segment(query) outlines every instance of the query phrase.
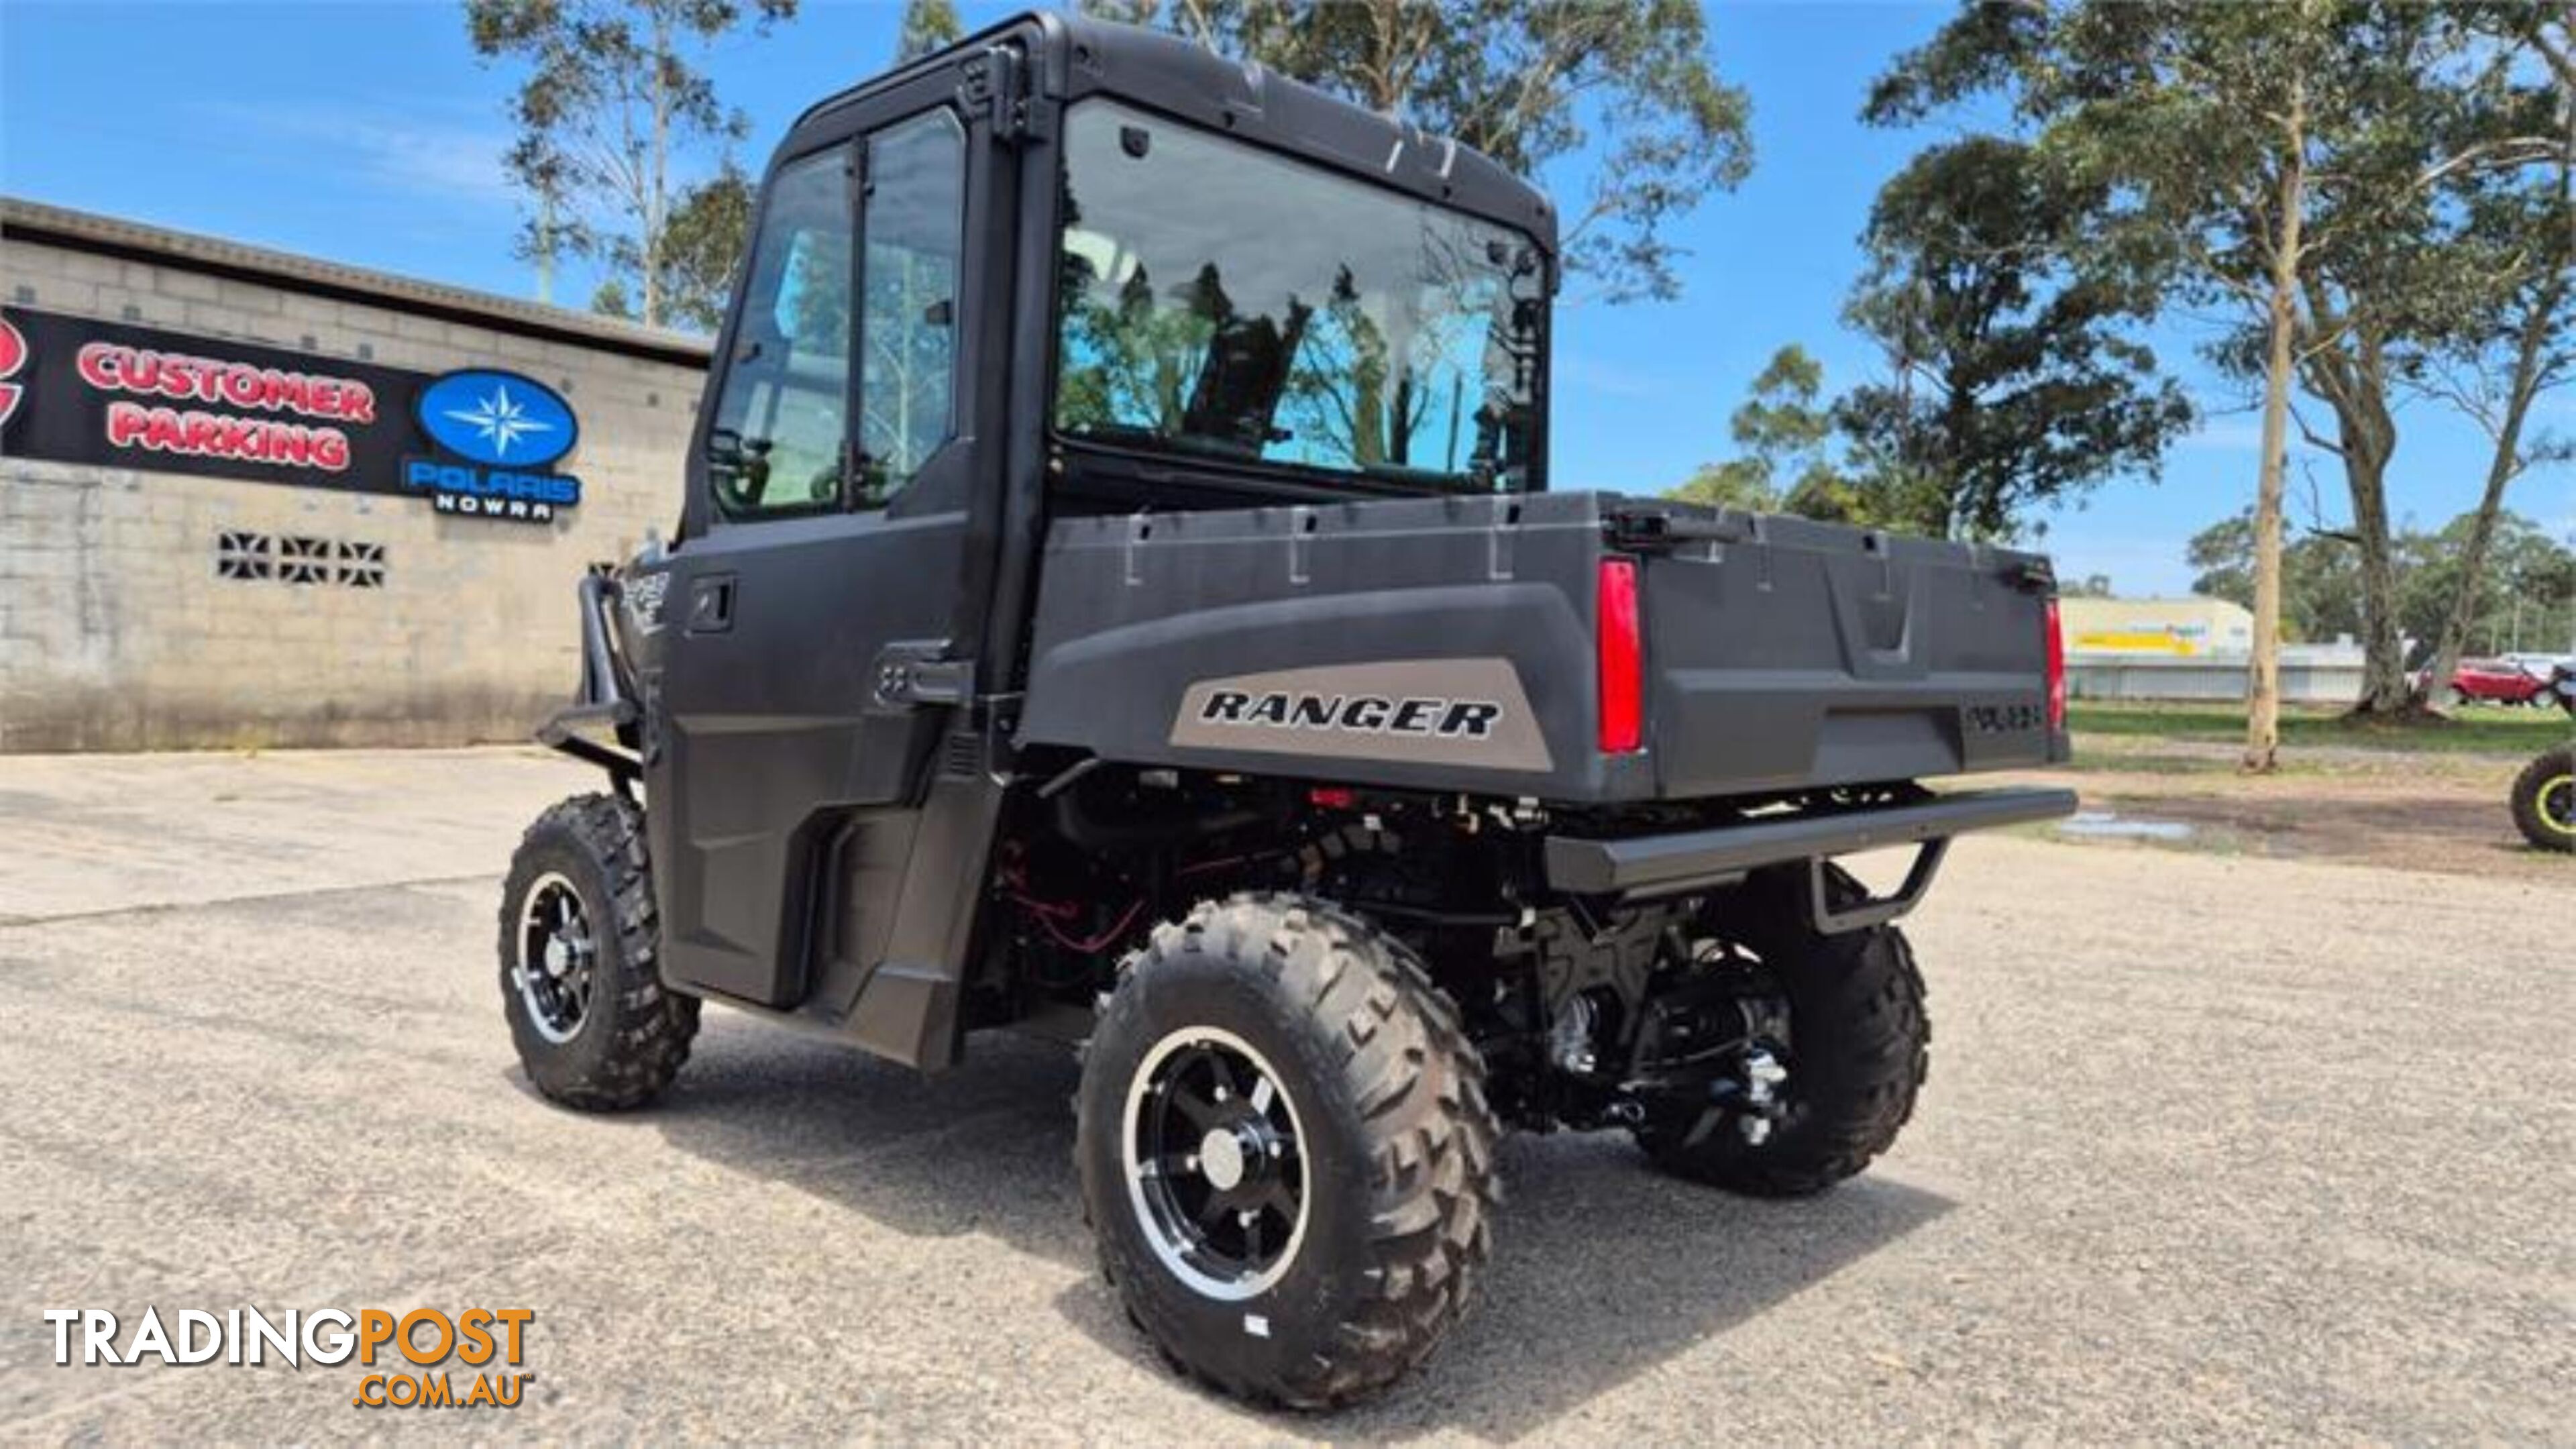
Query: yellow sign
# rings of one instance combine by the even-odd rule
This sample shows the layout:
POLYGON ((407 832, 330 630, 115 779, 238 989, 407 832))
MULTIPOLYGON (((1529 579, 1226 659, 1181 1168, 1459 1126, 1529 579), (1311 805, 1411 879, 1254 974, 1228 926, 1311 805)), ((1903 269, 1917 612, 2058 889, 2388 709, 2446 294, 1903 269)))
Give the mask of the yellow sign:
POLYGON ((2200 651, 2194 641, 2172 630, 2104 630, 2079 633, 2072 640, 2071 647, 2077 650, 2166 654, 2180 656, 2194 656, 2200 651))

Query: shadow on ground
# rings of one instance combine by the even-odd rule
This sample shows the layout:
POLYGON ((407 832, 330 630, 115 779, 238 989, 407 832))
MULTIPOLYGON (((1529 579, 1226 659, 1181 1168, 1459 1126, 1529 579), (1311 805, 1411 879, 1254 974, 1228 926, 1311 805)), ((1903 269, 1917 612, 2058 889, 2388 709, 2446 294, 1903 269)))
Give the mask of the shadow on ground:
MULTIPOLYGON (((1621 1135, 1511 1137, 1501 1158, 1509 1193, 1497 1233, 1497 1259, 1478 1307, 1427 1368, 1385 1399, 1328 1419, 1277 1418, 1281 1432, 1370 1437, 1441 1428, 1502 1441, 1536 1432, 1591 1398, 1805 1289, 1947 1212, 1949 1200, 1894 1181, 1863 1178, 1815 1201, 1748 1202, 1651 1173, 1621 1135)), ((1086 1276, 1058 1299, 1068 1323, 1123 1359, 1160 1366, 1098 1276, 1071 1163, 1076 1062, 1064 1048, 1006 1037, 977 1037, 962 1067, 934 1080, 833 1044, 749 1026, 708 1032, 681 1083, 654 1114, 671 1145, 729 1169, 787 1183, 902 1234, 939 1238, 978 1231, 1086 1276)))

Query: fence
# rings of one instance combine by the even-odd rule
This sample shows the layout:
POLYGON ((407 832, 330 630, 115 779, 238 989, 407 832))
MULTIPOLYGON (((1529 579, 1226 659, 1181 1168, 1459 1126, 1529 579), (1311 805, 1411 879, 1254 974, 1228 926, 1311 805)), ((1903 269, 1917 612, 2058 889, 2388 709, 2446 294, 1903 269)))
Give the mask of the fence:
MULTIPOLYGON (((2228 656, 2182 657, 2070 654, 2067 673, 2070 697, 2081 700, 2243 702, 2246 696, 2247 660, 2228 656)), ((2358 657, 2304 658, 2286 654, 2279 669, 2282 698, 2287 702, 2326 705, 2349 705, 2359 697, 2364 669, 2358 657)))

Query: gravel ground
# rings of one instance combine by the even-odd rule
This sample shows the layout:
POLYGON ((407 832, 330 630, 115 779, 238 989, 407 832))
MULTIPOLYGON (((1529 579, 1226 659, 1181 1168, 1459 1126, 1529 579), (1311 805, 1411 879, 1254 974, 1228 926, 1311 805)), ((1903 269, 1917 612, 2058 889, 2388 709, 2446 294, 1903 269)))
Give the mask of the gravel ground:
POLYGON ((1615 1137, 1515 1138, 1503 1157, 1511 1188, 1487 1298, 1427 1371, 1378 1404, 1328 1419, 1250 1415, 1178 1384, 1130 1330, 1092 1268, 1069 1165, 1071 1060, 1039 1043, 979 1038, 965 1067, 935 1082, 721 1011, 662 1109, 607 1121, 550 1109, 524 1087, 499 1015, 492 954, 498 873, 522 823, 584 773, 527 751, 0 760, 0 989, 0 1439, 34 1442, 387 1438, 1069 1440, 1901 1441, 2163 1439, 2567 1442, 2576 1416, 2576 1025, 2565 884, 1997 839, 1965 842, 1912 930, 1931 982, 1936 1064, 1913 1128, 1873 1173, 1818 1202, 1751 1204, 1657 1178, 1615 1137), (528 1403, 514 1411, 356 1411, 357 1368, 56 1368, 45 1307, 187 1307, 530 1307, 528 1403))

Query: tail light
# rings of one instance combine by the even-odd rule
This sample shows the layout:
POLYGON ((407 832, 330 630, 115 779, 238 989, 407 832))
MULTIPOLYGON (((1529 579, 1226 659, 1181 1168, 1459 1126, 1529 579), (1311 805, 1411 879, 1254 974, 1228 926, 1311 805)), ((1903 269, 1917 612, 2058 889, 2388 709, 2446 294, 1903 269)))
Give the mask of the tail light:
POLYGON ((2067 716, 2067 690, 2065 650, 2058 599, 2052 594, 2045 603, 2045 647, 2048 725, 2052 731, 2065 729, 2067 716))
POLYGON ((1598 676, 1598 745, 1603 753, 1633 752, 1642 746, 1643 686, 1642 629, 1635 559, 1606 557, 1599 562, 1596 621, 1596 653, 1598 676))

